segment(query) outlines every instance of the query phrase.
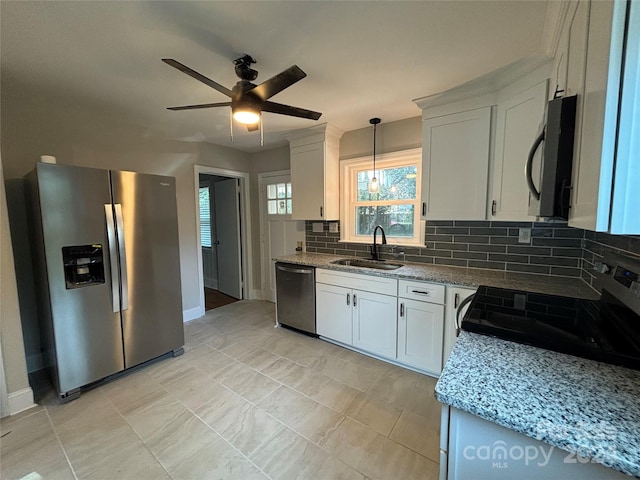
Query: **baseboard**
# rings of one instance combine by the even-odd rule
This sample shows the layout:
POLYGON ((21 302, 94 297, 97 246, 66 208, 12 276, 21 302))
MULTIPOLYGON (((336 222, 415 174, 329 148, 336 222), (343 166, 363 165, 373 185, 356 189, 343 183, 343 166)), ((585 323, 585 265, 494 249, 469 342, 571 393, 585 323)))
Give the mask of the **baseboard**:
POLYGON ((204 284, 205 288, 208 288, 216 290, 218 289, 218 280, 216 279, 209 279, 205 278, 204 280, 204 284))
POLYGON ((184 310, 183 311, 183 322, 187 322, 201 317, 205 314, 203 307, 199 306, 190 309, 184 310))
POLYGON ((263 294, 262 290, 256 289, 254 289, 249 292, 250 294, 250 300, 263 300, 263 294))
POLYGON ((8 401, 9 415, 14 415, 28 409, 37 406, 34 402, 33 390, 29 387, 8 394, 8 401))

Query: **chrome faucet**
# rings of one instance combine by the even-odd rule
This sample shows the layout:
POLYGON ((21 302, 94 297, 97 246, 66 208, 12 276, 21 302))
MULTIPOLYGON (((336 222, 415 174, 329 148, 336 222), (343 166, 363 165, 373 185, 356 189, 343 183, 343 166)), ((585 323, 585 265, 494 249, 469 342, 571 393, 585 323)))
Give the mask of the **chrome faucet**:
POLYGON ((373 244, 371 248, 372 259, 375 260, 379 260, 379 254, 377 248, 377 231, 379 228, 382 235, 382 245, 388 244, 387 243, 386 236, 383 228, 381 225, 377 225, 374 229, 373 234, 373 244))

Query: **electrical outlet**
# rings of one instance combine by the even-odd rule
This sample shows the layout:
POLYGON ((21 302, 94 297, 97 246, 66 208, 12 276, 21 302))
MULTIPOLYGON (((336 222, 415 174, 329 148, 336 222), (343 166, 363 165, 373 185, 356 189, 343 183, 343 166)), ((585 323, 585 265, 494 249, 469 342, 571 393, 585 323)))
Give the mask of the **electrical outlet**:
POLYGON ((521 243, 527 243, 527 244, 531 242, 531 228, 520 228, 519 231, 518 242, 521 243))
POLYGON ((514 308, 518 310, 525 310, 526 306, 526 295, 522 294, 515 294, 514 297, 514 308))
POLYGON ((332 222, 330 223, 329 224, 329 232, 332 233, 339 233, 339 223, 337 222, 332 222))

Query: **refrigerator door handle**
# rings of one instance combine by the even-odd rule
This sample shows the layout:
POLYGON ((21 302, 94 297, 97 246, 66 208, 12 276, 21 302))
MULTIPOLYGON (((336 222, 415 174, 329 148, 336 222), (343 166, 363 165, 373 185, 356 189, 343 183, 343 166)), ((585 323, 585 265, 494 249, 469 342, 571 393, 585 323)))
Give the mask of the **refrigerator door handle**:
POLYGON ((121 204, 114 204, 116 227, 116 236, 118 244, 118 248, 120 261, 121 295, 121 310, 128 310, 128 286, 127 263, 124 235, 124 227, 121 204))
POLYGON ((116 244, 116 237, 115 224, 113 214, 113 204, 104 204, 108 242, 109 254, 110 259, 111 277, 112 301, 112 309, 114 313, 120 312, 120 296, 118 276, 118 264, 116 244))

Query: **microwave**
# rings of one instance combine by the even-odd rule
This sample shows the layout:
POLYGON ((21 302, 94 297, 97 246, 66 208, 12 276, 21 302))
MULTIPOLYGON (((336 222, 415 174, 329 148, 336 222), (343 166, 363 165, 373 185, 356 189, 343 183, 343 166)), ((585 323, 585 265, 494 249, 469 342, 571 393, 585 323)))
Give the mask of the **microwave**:
POLYGON ((529 215, 546 218, 567 220, 570 206, 571 181, 573 157, 576 107, 576 96, 569 96, 554 99, 548 102, 544 127, 535 140, 529 152, 525 170, 526 181, 529 189, 529 215))

